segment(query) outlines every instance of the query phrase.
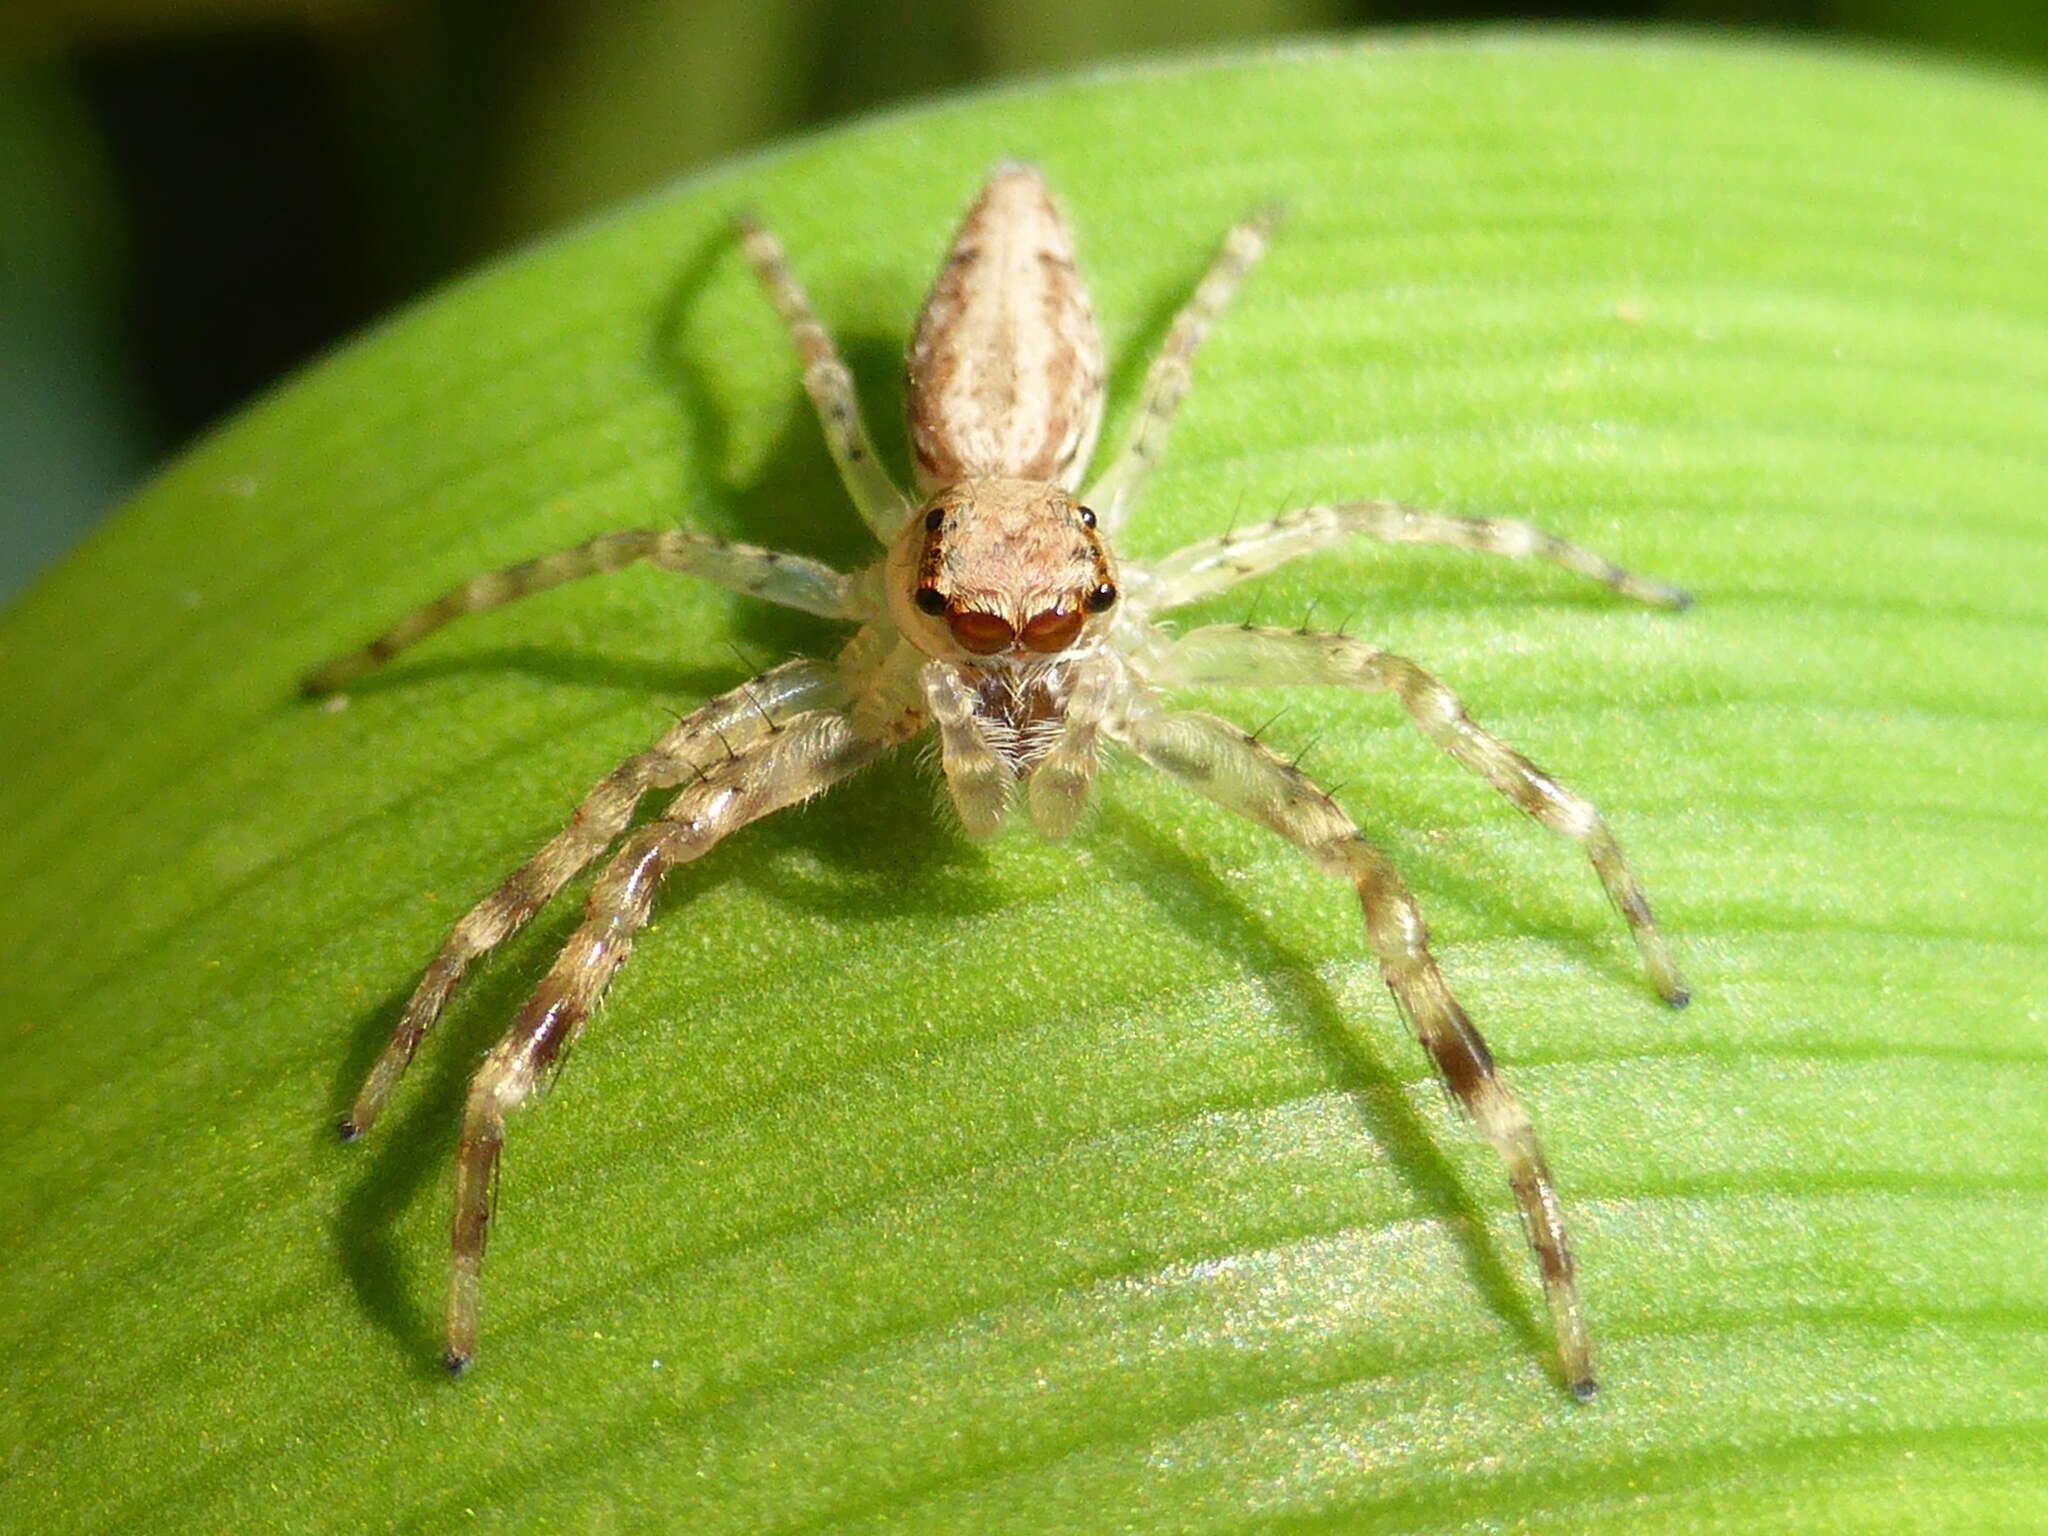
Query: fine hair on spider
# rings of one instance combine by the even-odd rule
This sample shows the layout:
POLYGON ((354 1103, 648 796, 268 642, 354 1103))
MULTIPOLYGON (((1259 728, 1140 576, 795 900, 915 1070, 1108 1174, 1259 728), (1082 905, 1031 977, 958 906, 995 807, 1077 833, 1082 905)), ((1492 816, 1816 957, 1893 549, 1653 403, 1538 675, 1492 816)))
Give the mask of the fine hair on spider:
POLYGON ((853 504, 883 552, 863 570, 847 574, 810 558, 678 529, 621 531, 468 581, 307 678, 308 693, 330 694, 450 621, 571 580, 644 562, 857 628, 833 660, 789 660, 706 702, 597 782, 565 826, 456 923, 423 975, 339 1129, 351 1141, 369 1129, 470 964, 512 935, 591 862, 611 851, 586 900, 586 916, 471 1080, 456 1158, 445 1364, 459 1375, 477 1350, 482 1265, 506 1120, 549 1077, 648 922, 660 878, 754 821, 825 791, 896 747, 930 732, 950 802, 970 836, 991 834, 1019 803, 1042 834, 1067 835, 1087 805, 1105 741, 1275 834, 1357 891, 1367 941, 1399 1010, 1455 1098, 1504 1165, 1544 1287, 1566 1386, 1582 1399, 1594 1393, 1591 1349, 1560 1204, 1534 1127, 1438 968, 1415 900, 1389 859, 1300 768, 1233 723, 1169 705, 1173 688, 1335 686, 1392 693, 1424 737, 1539 823, 1579 845, 1629 927, 1653 987, 1673 1007, 1687 995, 1641 885, 1596 809, 1473 721, 1450 690, 1412 661, 1344 635, 1234 623, 1170 633, 1160 615, 1347 539, 1436 545, 1549 562, 1650 606, 1679 610, 1687 597, 1521 521, 1454 515, 1380 499, 1307 505, 1140 564, 1120 558, 1112 542, 1158 461, 1205 334, 1268 244, 1272 215, 1257 212, 1232 228, 1150 363, 1122 450, 1083 489, 1104 409, 1104 356, 1066 222, 1036 169, 1012 162, 995 168, 966 214, 923 307, 908 350, 906 414, 916 484, 904 493, 876 456, 849 372, 766 227, 738 218, 737 241, 792 339, 831 454, 853 504), (650 822, 632 825, 644 797, 674 796, 650 822))

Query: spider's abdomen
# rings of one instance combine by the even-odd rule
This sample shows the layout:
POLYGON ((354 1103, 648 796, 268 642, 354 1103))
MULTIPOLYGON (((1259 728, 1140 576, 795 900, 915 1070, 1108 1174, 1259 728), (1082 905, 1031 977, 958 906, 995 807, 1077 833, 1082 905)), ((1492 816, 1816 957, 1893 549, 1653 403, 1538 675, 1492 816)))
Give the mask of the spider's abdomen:
POLYGON ((1071 490, 1085 470, 1099 428, 1103 401, 1103 353, 1091 308, 1077 274, 1071 234, 1036 169, 1012 164, 996 170, 965 218, 921 314, 907 360, 907 417, 919 488, 926 494, 966 479, 1010 478, 1054 483, 1071 490))

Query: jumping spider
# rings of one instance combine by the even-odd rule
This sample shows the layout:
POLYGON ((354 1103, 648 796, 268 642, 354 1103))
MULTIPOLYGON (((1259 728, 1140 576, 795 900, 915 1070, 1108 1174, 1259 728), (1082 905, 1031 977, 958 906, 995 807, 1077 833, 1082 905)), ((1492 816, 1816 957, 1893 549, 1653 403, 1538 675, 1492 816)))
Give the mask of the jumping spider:
POLYGON ((1314 505, 1141 564, 1121 562, 1110 544, 1159 455, 1205 333, 1266 246, 1272 220, 1257 214, 1233 228, 1149 367, 1128 443, 1085 494, 1078 494, 1105 404, 1102 349, 1066 224, 1035 169, 998 166, 967 214, 922 311, 907 357, 907 415, 918 497, 906 498, 877 459, 848 372, 766 228, 740 219, 739 242, 793 339, 834 461, 857 510, 887 553, 851 576, 811 559, 680 530, 621 532, 468 582, 307 679, 308 692, 331 693, 454 618, 638 560, 859 628, 833 661, 791 660, 712 700, 602 779, 559 833, 457 923, 423 976, 340 1129, 347 1140, 369 1129, 468 965, 519 929, 590 861, 624 838, 587 897, 586 918, 471 1082, 457 1157, 445 1363, 459 1374, 476 1351, 481 1267, 506 1116, 533 1095, 598 1001, 648 919, 660 877, 749 823, 826 790, 890 750, 932 729, 950 798, 970 836, 992 833, 1020 797, 1041 833, 1066 835, 1085 807, 1105 740, 1293 843, 1322 869, 1355 884, 1369 942, 1397 1004, 1456 1098, 1504 1163, 1542 1276, 1567 1385, 1582 1398, 1594 1392, 1589 1343, 1559 1203, 1534 1129, 1432 959, 1422 915, 1395 869, 1328 794, 1256 739, 1218 717, 1171 709, 1161 692, 1179 686, 1324 684, 1391 691, 1429 740, 1545 826, 1579 843, 1629 926, 1654 986, 1675 1007, 1687 997, 1638 881, 1595 808, 1473 722, 1453 693, 1410 660, 1341 636, 1226 624, 1171 634, 1158 615, 1353 536, 1545 559, 1646 604, 1677 610, 1687 598, 1522 522, 1450 516, 1382 500, 1314 505), (660 817, 630 830, 638 802, 654 790, 677 792, 660 817))

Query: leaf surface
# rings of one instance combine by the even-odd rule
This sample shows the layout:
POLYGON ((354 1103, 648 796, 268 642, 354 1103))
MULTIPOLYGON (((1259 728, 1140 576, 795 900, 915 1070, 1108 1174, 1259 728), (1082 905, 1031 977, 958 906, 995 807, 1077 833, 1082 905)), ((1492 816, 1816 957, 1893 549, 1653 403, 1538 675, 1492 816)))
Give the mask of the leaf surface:
POLYGON ((2048 1523, 2048 914, 2041 899, 2048 758, 2048 103, 2025 83, 1808 51, 1484 35, 1109 73, 897 113, 751 160, 529 251, 427 301, 308 373, 173 466, 0 626, 0 954, 0 1398, 7 1526, 36 1532, 446 1530, 922 1531, 1644 1529, 2024 1529, 2048 1523), (1280 197, 1285 232, 1205 354, 1170 459, 1125 542, 1141 558, 1314 498, 1369 494, 1533 518, 1701 598, 1682 618, 1633 610, 1558 573, 1444 551, 1343 549, 1211 602, 1196 617, 1337 624, 1420 659, 1506 736, 1603 806, 1650 885, 1696 989, 1683 1015, 1658 1008, 1582 860, 1430 750, 1385 699, 1251 691, 1202 699, 1295 749, 1396 855, 1427 905, 1447 971, 1539 1120, 1566 1198, 1607 1390, 1589 1407, 1565 1397, 1506 1189, 1392 1016, 1346 895, 1275 843, 1125 764, 1073 842, 969 845, 936 814, 931 772, 908 754, 682 871, 555 1093, 512 1128, 477 1371, 458 1387, 436 1377, 449 1161, 464 1079, 577 917, 567 897, 474 977, 372 1138, 344 1150, 331 1128, 446 925, 563 821, 583 787, 701 698, 835 631, 644 570, 560 590, 450 629, 330 710, 294 699, 296 678, 460 578, 616 527, 676 522, 845 563, 866 558, 777 329, 725 231, 738 205, 777 227, 893 445, 901 341, 954 218, 992 161, 1039 160, 1072 213, 1114 363, 1110 442, 1169 316, 1231 218, 1280 197))

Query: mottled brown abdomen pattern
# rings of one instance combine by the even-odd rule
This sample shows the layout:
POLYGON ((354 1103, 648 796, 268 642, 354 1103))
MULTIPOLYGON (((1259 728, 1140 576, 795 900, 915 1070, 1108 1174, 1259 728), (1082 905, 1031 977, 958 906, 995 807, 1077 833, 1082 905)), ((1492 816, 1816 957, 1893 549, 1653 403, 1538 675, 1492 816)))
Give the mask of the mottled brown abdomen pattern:
POLYGON ((1051 482, 1073 490, 1093 448, 1102 413, 1103 365, 1099 333, 1076 272, 1071 234, 1036 169, 1011 165, 996 172, 966 216, 922 312, 908 357, 907 417, 918 483, 925 495, 967 479, 1006 478, 1051 482))

